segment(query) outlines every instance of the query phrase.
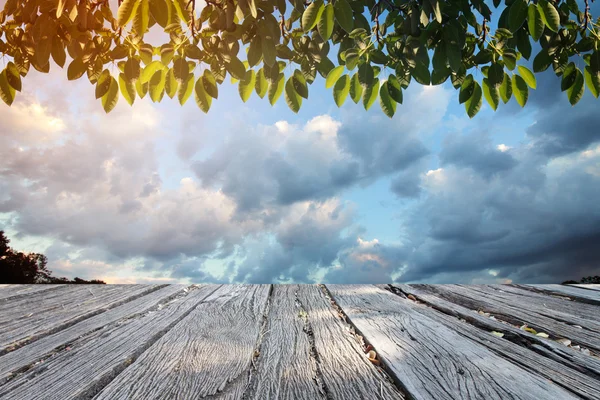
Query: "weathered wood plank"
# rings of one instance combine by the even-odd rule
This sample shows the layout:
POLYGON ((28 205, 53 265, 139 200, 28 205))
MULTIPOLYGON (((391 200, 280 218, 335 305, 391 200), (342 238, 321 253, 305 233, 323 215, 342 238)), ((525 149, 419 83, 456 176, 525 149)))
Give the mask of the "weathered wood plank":
POLYGON ((0 300, 5 300, 12 299, 25 296, 29 296, 35 293, 43 292, 49 290, 55 290, 62 287, 67 286, 63 284, 41 284, 19 285, 16 284, 12 285, 5 284, 7 285, 0 285, 0 300))
POLYGON ((551 284, 536 284, 534 285, 515 285, 513 286, 535 291, 548 293, 561 296, 566 296, 571 298, 574 300, 600 306, 600 293, 575 287, 565 285, 551 284))
POLYGON ((548 385, 548 381, 513 364, 472 340, 465 337, 441 323, 416 311, 414 303, 374 286, 350 285, 326 285, 335 300, 365 337, 376 349, 380 357, 403 384, 406 392, 415 399, 495 399, 514 398, 523 400, 545 398, 573 399, 578 397, 555 385, 548 385))
MULTIPOLYGON (((91 398, 169 330, 193 311, 201 301, 214 292, 220 286, 206 285, 189 291, 183 295, 172 300, 158 309, 132 318, 125 318, 84 336, 71 343, 69 347, 20 375, 0 386, 0 397, 4 400, 11 399, 34 400, 91 398)), ((168 363, 170 358, 166 357, 160 363, 168 363)))
POLYGON ((393 284, 392 288, 401 290, 402 294, 411 295, 423 303, 415 308, 420 312, 440 321, 461 334, 474 340, 503 357, 531 372, 550 380, 585 399, 595 399, 600 398, 600 360, 594 357, 587 357, 577 351, 509 325, 488 318, 461 306, 445 300, 411 285, 393 284), (504 334, 502 339, 491 334, 492 330, 504 334))
MULTIPOLYGON (((564 322, 558 317, 548 316, 548 312, 540 313, 544 306, 539 307, 537 302, 532 300, 524 301, 516 295, 506 296, 502 301, 500 293, 492 294, 481 285, 477 291, 474 286, 444 285, 417 285, 425 290, 435 293, 444 298, 455 303, 460 304, 472 309, 479 310, 493 314, 495 317, 517 325, 525 324, 539 332, 550 334, 554 338, 565 338, 571 340, 574 344, 578 344, 595 351, 600 351, 600 333, 593 330, 579 328, 564 322), (510 296, 514 296, 511 301, 510 296)), ((570 318, 563 313, 563 317, 571 321, 576 320, 581 324, 592 326, 594 321, 579 319, 575 315, 570 318)), ((547 302, 550 303, 550 297, 547 302)))
POLYGON ((510 287, 506 287, 501 285, 458 285, 476 293, 480 293, 482 298, 491 298, 498 301, 501 304, 505 304, 512 307, 527 308, 528 312, 533 313, 562 322, 568 325, 582 327, 577 329, 584 329, 597 333, 600 341, 600 307, 591 305, 579 303, 567 300, 510 287))
POLYGON ((117 306, 159 288, 158 286, 148 285, 95 285, 91 287, 87 285, 66 285, 74 288, 68 287, 53 291, 40 292, 41 299, 36 298, 33 302, 25 298, 0 303, 0 355, 47 335, 59 331, 80 321, 117 306))
POLYGON ((271 306, 255 372, 245 399, 349 399, 403 399, 402 394, 371 364, 358 343, 350 334, 346 325, 336 317, 336 313, 320 288, 314 285, 276 285, 273 290, 271 306))
POLYGON ((185 289, 187 285, 168 285, 134 300, 123 304, 105 312, 84 320, 65 329, 44 337, 34 342, 9 353, 0 356, 0 383, 5 382, 15 373, 45 358, 58 349, 67 345, 82 336, 127 317, 132 317, 150 310, 165 302, 185 289))
POLYGON ((579 288, 591 290, 600 291, 600 284, 569 284, 568 286, 578 287, 579 288))
POLYGON ((95 400, 112 399, 155 399, 171 398, 184 399, 214 397, 236 399, 240 399, 247 385, 256 346, 259 338, 271 285, 227 285, 222 287, 207 298, 188 316, 168 332, 96 396, 95 400))

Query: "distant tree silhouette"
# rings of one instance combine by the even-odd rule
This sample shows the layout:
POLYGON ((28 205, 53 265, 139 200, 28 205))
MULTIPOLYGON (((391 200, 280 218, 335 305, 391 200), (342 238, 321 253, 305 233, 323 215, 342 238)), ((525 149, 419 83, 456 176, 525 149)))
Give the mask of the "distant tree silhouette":
POLYGON ((600 276, 589 276, 583 278, 579 281, 569 280, 561 283, 564 285, 569 284, 600 284, 600 276))
POLYGON ((72 280, 62 277, 53 277, 50 270, 47 269, 47 258, 42 254, 17 252, 9 247, 10 240, 5 235, 3 231, 0 231, 0 283, 9 284, 26 284, 49 283, 55 284, 62 283, 89 284, 105 284, 105 282, 98 280, 94 280, 88 281, 77 277, 72 280))

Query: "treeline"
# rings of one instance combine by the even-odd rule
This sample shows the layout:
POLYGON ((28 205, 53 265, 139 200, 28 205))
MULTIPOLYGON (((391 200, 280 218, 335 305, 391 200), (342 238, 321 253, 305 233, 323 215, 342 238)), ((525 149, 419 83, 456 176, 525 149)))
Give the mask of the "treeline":
POLYGON ((566 281, 562 283, 563 285, 570 284, 600 284, 600 276, 589 276, 583 278, 579 281, 571 280, 566 281))
POLYGON ((105 284, 105 282, 98 280, 91 280, 89 281, 76 277, 72 281, 64 277, 58 277, 52 276, 52 272, 47 268, 47 258, 43 254, 33 253, 25 253, 17 251, 9 247, 10 240, 6 236, 4 231, 0 231, 0 283, 5 284, 105 284))

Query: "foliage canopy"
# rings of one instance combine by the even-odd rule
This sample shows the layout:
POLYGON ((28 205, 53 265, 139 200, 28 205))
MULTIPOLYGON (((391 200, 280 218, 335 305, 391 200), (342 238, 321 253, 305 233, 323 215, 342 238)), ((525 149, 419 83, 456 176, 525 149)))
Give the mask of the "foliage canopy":
POLYGON ((118 0, 118 4, 110 4, 108 0, 7 0, 0 17, 0 52, 9 60, 0 76, 0 98, 10 106, 30 67, 48 73, 52 59, 59 67, 66 67, 69 81, 85 77, 95 86, 95 95, 106 112, 111 112, 121 96, 130 104, 146 96, 159 103, 165 95, 183 104, 193 95, 202 112, 208 112, 226 78, 238 86, 240 98, 246 102, 254 93, 274 104, 283 96, 290 109, 298 113, 318 73, 332 91, 335 104, 340 107, 348 98, 368 109, 378 100, 385 115, 392 117, 403 100, 403 92, 413 80, 422 85, 438 85, 450 79, 469 117, 476 115, 485 99, 493 109, 513 98, 522 107, 527 103, 529 91, 537 86, 535 74, 552 68, 560 80, 560 85, 573 106, 580 100, 586 87, 597 98, 600 92, 600 20, 593 21, 587 0, 580 6, 576 0, 301 0, 206 0, 203 8, 198 0, 118 0), (143 39, 153 26, 165 32, 163 45, 153 46, 143 39), (533 57, 533 71, 522 64, 533 57))

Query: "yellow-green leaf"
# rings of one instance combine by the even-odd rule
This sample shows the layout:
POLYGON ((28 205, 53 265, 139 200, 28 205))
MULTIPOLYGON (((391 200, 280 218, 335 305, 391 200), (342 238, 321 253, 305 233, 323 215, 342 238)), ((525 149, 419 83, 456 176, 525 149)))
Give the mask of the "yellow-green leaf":
POLYGON ((598 98, 600 91, 600 73, 594 72, 592 70, 589 66, 586 66, 584 72, 586 85, 594 97, 598 98))
POLYGON ((484 78, 482 82, 482 87, 484 96, 491 107, 496 112, 500 99, 499 88, 490 84, 488 78, 484 78))
POLYGON ((261 68, 256 75, 255 86, 255 90, 258 96, 262 99, 266 94, 268 90, 269 86, 269 84, 264 74, 264 70, 261 68))
POLYGON ((124 73, 120 73, 119 78, 119 85, 120 91, 122 95, 130 106, 134 103, 136 95, 136 91, 133 82, 126 77, 124 73))
POLYGON ((195 96, 196 102, 201 110, 205 113, 207 113, 211 107, 212 99, 205 91, 203 81, 201 76, 196 83, 195 88, 195 96))
POLYGON ((87 69, 81 58, 75 58, 69 65, 68 69, 67 70, 67 74, 68 80, 74 80, 78 79, 85 73, 87 69))
POLYGON ((106 113, 108 113, 113 110, 116 105, 118 101, 119 95, 119 89, 118 84, 114 77, 110 76, 110 82, 109 89, 104 95, 101 99, 102 105, 106 113))
POLYGON ((293 77, 290 77, 287 81, 285 85, 285 99, 288 106, 294 113, 298 113, 302 103, 302 98, 296 91, 294 87, 293 81, 293 77))
POLYGON ((145 83, 149 81, 155 74, 157 71, 165 69, 164 63, 163 65, 161 61, 160 61, 156 60, 145 66, 142 72, 140 77, 141 83, 145 83))
POLYGON ((537 85, 535 76, 532 71, 530 71, 527 67, 520 65, 519 64, 518 69, 520 75, 525 81, 530 88, 535 89, 537 85))
POLYGON ((282 94, 285 82, 284 74, 280 73, 277 79, 274 80, 269 83, 268 93, 269 103, 273 106, 282 94))
POLYGON ((334 86, 333 90, 333 94, 334 100, 337 106, 340 107, 343 105, 349 93, 350 89, 350 78, 346 73, 337 80, 334 86))
POLYGON ((244 79, 240 80, 238 87, 239 95, 243 102, 246 102, 250 97, 255 86, 256 76, 255 72, 252 69, 246 72, 244 79))
POLYGON ((380 84, 378 78, 374 78, 373 84, 365 86, 363 92, 363 105, 366 111, 373 105, 377 98, 379 93, 379 88, 380 84))
POLYGON ((6 69, 6 78, 9 85, 17 91, 21 91, 22 87, 21 74, 20 76, 19 70, 15 64, 11 61, 8 61, 6 69))
POLYGON ((95 94, 96 100, 102 97, 109 91, 112 80, 111 79, 110 71, 105 68, 99 76, 96 82, 95 94))
POLYGON ((326 78, 326 88, 331 88, 337 81, 341 76, 342 75, 344 70, 344 66, 339 66, 334 68, 328 73, 328 74, 326 78))
POLYGON ((144 34, 148 31, 150 19, 149 0, 138 0, 139 4, 135 12, 133 24, 133 28, 136 33, 140 35, 144 34))
POLYGON ((573 106, 579 102, 582 97, 584 93, 584 79, 583 75, 577 67, 576 71, 576 75, 574 84, 567 90, 567 94, 570 104, 573 106))
POLYGON ((8 82, 6 69, 0 73, 0 97, 6 104, 10 106, 13 102, 15 98, 16 94, 15 90, 8 82))
POLYGON ((333 32, 334 26, 334 9, 332 3, 330 3, 325 6, 321 16, 318 23, 318 31, 322 39, 325 41, 329 40, 333 32))
POLYGON ((313 29, 319 20, 324 10, 324 5, 323 0, 315 0, 307 7, 302 16, 302 27, 304 32, 308 32, 313 29))
POLYGON ((524 79, 519 75, 514 75, 512 80, 512 84, 513 94, 518 104, 523 108, 528 99, 528 94, 529 92, 528 87, 524 79))
POLYGON ((119 26, 124 26, 131 21, 134 16, 136 11, 140 4, 141 0, 124 0, 119 7, 117 15, 117 22, 119 26))
POLYGON ((185 81, 181 82, 179 86, 178 93, 178 99, 181 105, 185 104, 185 103, 191 95, 193 91, 194 87, 194 75, 190 74, 185 81))
POLYGON ((165 87, 165 91, 169 98, 173 98, 177 93, 178 85, 179 87, 179 82, 175 77, 173 69, 169 69, 166 78, 165 87))
POLYGON ((51 55, 55 63, 62 68, 64 66, 66 59, 66 54, 63 42, 58 37, 54 37, 52 43, 52 48, 51 55))
POLYGON ((537 42, 542 35, 544 31, 545 25, 542 16, 541 12, 535 4, 530 4, 528 7, 528 14, 527 21, 530 34, 533 40, 537 42))
POLYGON ((560 16, 554 5, 550 3, 546 0, 538 0, 538 8, 541 14, 543 20, 546 26, 552 31, 557 32, 560 26, 560 16))
POLYGON ((349 93, 351 98, 355 104, 358 104, 361 98, 363 92, 363 88, 359 81, 357 73, 355 73, 352 77, 350 81, 350 86, 349 93))
POLYGON ((219 98, 218 97, 218 88, 215 77, 210 70, 206 69, 202 77, 201 77, 205 91, 208 95, 215 99, 219 98))
POLYGON ((508 74, 504 74, 504 78, 499 88, 499 93, 502 100, 505 104, 509 101, 512 96, 512 81, 509 75, 508 74))
POLYGON ((162 69, 156 71, 149 81, 149 93, 150 97, 153 102, 158 102, 162 96, 166 83, 166 71, 162 69))

